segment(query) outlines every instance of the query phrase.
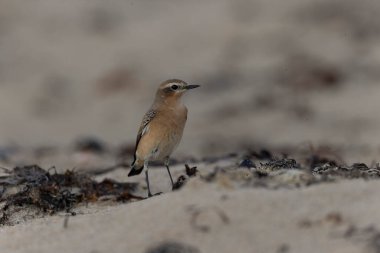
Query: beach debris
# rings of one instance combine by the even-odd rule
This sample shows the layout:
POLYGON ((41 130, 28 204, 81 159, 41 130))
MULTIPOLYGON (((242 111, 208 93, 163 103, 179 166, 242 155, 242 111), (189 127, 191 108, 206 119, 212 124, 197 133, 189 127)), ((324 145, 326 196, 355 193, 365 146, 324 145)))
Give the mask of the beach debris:
POLYGON ((339 178, 353 179, 358 178, 369 179, 373 179, 380 178, 380 168, 378 163, 372 167, 367 166, 366 164, 360 163, 356 163, 350 166, 337 166, 331 163, 327 163, 320 166, 313 168, 312 173, 319 176, 324 178, 325 180, 329 180, 339 178))
POLYGON ((177 190, 183 187, 186 181, 186 177, 184 175, 180 175, 182 176, 179 176, 177 180, 174 184, 173 186, 173 190, 177 190))
POLYGON ((0 177, 0 184, 3 188, 3 192, 0 197, 0 226, 12 224, 10 217, 15 215, 22 208, 28 207, 42 214, 54 214, 61 211, 71 213, 73 208, 82 203, 87 203, 99 201, 111 200, 119 202, 123 202, 144 199, 132 194, 138 183, 123 183, 108 179, 98 182, 93 179, 88 175, 69 170, 62 174, 55 172, 54 169, 46 170, 36 165, 17 167, 12 170, 7 171, 8 175, 0 177))
POLYGON ((183 187, 189 178, 194 177, 196 176, 198 172, 197 167, 191 167, 187 164, 185 164, 185 170, 187 177, 184 175, 180 175, 177 180, 174 184, 173 186, 173 190, 177 190, 183 187))
POLYGON ((250 159, 248 158, 243 159, 239 164, 239 167, 243 167, 248 169, 255 168, 256 168, 256 166, 254 162, 250 159))
POLYGON ((63 226, 64 229, 67 229, 68 227, 69 222, 69 218, 72 216, 76 216, 76 212, 70 212, 72 213, 67 213, 65 216, 63 226))
MULTIPOLYGON (((312 148, 306 152, 298 153, 291 149, 286 150, 288 155, 283 154, 284 149, 270 151, 263 149, 256 151, 248 150, 239 154, 229 154, 199 159, 196 167, 189 166, 187 158, 177 163, 185 164, 183 174, 178 175, 174 183, 173 190, 182 189, 191 178, 195 177, 202 181, 215 184, 219 187, 227 190, 248 187, 275 189, 306 187, 313 184, 360 178, 368 180, 380 178, 380 166, 377 162, 370 165, 362 163, 346 164, 339 157, 339 152, 332 153, 325 147, 316 149, 312 148), (200 167, 203 163, 207 167, 200 167)), ((126 202, 145 199, 135 195, 139 190, 138 183, 122 183, 111 179, 95 180, 94 177, 100 177, 105 178, 110 172, 129 167, 129 163, 122 161, 112 166, 81 168, 80 172, 69 170, 63 173, 58 173, 54 167, 46 170, 37 165, 19 166, 12 169, 0 168, 0 225, 14 225, 29 219, 65 211, 68 216, 77 212, 81 205, 101 201, 109 203, 126 202)), ((113 149, 105 149, 104 145, 99 146, 97 142, 88 141, 86 145, 82 145, 80 150, 95 150, 93 152, 99 152, 103 150, 109 154, 113 149)))
MULTIPOLYGON (((250 161, 239 160, 233 164, 222 167, 217 165, 206 173, 202 173, 200 178, 206 182, 213 182, 225 188, 230 189, 244 187, 261 187, 273 189, 286 188, 294 188, 305 187, 313 184, 327 182, 332 182, 345 179, 353 179, 357 178, 370 179, 376 179, 380 178, 380 164, 374 164, 370 166, 362 163, 356 163, 349 166, 339 160, 334 160, 316 153, 308 154, 306 159, 281 158, 277 158, 269 152, 264 156, 270 160, 262 160, 254 167, 249 168, 250 161)), ((254 157, 253 153, 250 153, 250 156, 242 156, 245 157, 254 157)), ((265 157, 257 156, 261 158, 265 157)))
POLYGON ((168 242, 163 242, 157 245, 152 247, 145 252, 147 253, 200 253, 199 249, 196 248, 192 246, 182 243, 171 241, 166 241, 168 242))
POLYGON ((191 167, 187 164, 185 164, 186 174, 187 176, 192 177, 196 176, 196 175, 198 172, 197 167, 191 167))
POLYGON ((295 159, 291 159, 283 158, 285 159, 272 160, 266 163, 262 163, 261 166, 273 171, 273 170, 284 169, 299 169, 300 167, 300 166, 296 161, 295 159))

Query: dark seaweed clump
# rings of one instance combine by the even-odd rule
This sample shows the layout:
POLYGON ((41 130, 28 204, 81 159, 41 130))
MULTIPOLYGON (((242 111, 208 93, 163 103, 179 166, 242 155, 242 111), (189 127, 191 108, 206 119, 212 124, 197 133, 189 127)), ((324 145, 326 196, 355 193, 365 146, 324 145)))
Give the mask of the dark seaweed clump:
POLYGON ((31 207, 44 214, 53 214, 62 211, 70 213, 73 208, 79 204, 93 202, 108 199, 116 201, 123 202, 141 198, 136 196, 131 193, 137 188, 137 183, 122 183, 107 179, 100 182, 95 181, 87 174, 81 174, 68 169, 65 173, 60 174, 52 170, 46 170, 36 165, 31 166, 17 167, 12 170, 8 170, 4 169, 8 175, 0 177, 0 225, 10 225, 9 218, 17 212, 20 208, 31 207))

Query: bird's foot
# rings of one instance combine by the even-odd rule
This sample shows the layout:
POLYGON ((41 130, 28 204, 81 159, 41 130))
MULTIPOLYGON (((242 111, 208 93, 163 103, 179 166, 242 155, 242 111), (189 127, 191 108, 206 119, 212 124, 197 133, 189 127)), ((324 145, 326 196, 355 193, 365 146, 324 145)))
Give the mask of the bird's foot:
POLYGON ((163 193, 161 192, 160 192, 153 194, 149 192, 148 193, 148 198, 149 198, 160 195, 163 193))

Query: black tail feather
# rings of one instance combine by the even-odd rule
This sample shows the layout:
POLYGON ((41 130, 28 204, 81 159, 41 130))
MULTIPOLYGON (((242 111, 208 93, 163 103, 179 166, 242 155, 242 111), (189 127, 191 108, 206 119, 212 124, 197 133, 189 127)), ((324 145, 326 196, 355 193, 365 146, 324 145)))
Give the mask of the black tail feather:
POLYGON ((135 165, 133 166, 132 167, 132 168, 129 173, 128 176, 129 177, 133 176, 138 175, 143 171, 144 167, 145 166, 137 167, 135 165))

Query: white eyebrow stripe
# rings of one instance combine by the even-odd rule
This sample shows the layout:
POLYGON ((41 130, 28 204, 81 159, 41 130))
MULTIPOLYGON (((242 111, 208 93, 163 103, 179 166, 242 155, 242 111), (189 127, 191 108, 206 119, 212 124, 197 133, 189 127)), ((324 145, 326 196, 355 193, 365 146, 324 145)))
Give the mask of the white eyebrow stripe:
POLYGON ((168 82, 167 87, 173 86, 171 85, 176 85, 181 86, 181 84, 176 82, 172 82, 174 83, 169 83, 168 82))

